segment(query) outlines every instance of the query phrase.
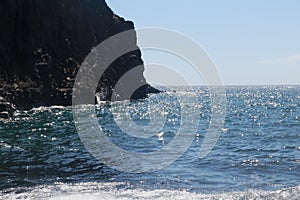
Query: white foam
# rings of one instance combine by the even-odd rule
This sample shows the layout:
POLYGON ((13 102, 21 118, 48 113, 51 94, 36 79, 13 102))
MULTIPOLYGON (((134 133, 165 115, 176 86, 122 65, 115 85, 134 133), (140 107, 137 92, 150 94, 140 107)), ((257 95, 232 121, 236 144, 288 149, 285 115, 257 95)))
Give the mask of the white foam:
POLYGON ((126 200, 142 199, 149 200, 153 199, 162 200, 167 200, 172 199, 176 200, 211 199, 231 199, 235 200, 242 199, 284 199, 295 200, 300 198, 300 186, 272 191, 256 190, 251 190, 244 192, 232 192, 217 194, 197 194, 186 191, 174 190, 158 189, 154 190, 132 189, 127 183, 88 183, 74 184, 56 183, 55 185, 49 186, 42 186, 30 188, 29 187, 28 192, 18 193, 20 192, 12 192, 8 193, 4 192, 0 192, 0 196, 7 200, 14 199, 38 199, 61 200, 99 200, 97 199, 106 200, 111 200, 115 199, 126 200))

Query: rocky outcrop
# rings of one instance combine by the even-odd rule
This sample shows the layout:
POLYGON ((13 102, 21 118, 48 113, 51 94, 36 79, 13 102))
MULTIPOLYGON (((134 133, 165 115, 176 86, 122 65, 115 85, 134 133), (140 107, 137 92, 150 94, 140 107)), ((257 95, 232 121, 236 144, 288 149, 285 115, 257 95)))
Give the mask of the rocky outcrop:
POLYGON ((0 97, 0 119, 5 119, 10 118, 10 117, 13 113, 16 108, 15 107, 12 103, 10 103, 5 99, 2 97, 0 97))
MULTIPOLYGON (((5 101, 15 105, 19 109, 29 109, 35 106, 64 105, 71 105, 71 95, 75 76, 82 62, 89 53, 91 49, 109 37, 117 33, 134 28, 134 24, 114 14, 104 0, 3 0, 0 3, 0 11, 1 15, 0 22, 0 96, 3 103, 5 101)), ((111 90, 122 75, 134 67, 143 64, 140 51, 136 50, 125 55, 115 61, 105 73, 99 82, 98 91, 103 93, 102 100, 109 100, 112 93, 111 90)), ((132 98, 143 98, 149 93, 158 91, 147 84, 142 72, 136 75, 136 80, 146 84, 134 94, 132 98)), ((0 106, 0 112, 7 112, 5 108, 0 106)), ((136 36, 134 36, 135 40, 130 42, 136 43, 136 36)))

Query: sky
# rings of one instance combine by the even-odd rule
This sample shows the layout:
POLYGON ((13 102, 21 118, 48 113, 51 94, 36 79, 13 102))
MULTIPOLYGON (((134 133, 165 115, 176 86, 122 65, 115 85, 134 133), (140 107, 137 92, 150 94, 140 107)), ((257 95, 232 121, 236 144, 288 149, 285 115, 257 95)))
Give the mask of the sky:
MULTIPOLYGON (((184 1, 170 0, 132 0, 128 1, 112 0, 107 0, 108 4, 116 14, 134 22, 136 28, 155 27, 165 28, 177 31, 186 35, 194 40, 204 48, 215 64, 220 74, 225 85, 300 85, 300 1, 296 0, 253 0, 249 1, 229 0, 224 1, 218 0, 188 0, 184 1)), ((166 79, 167 84, 173 84, 175 77, 151 71, 151 66, 146 66, 153 62, 159 62, 165 65, 167 64, 176 70, 185 72, 192 82, 198 84, 193 72, 187 68, 183 62, 179 62, 174 56, 142 50, 143 58, 145 62, 145 74, 147 81, 151 82, 154 76, 166 79)))

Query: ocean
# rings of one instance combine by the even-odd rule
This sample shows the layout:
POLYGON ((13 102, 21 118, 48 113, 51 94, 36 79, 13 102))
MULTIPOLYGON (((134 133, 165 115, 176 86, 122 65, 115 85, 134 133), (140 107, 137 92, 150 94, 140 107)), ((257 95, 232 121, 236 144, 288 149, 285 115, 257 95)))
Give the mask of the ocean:
MULTIPOLYGON (((131 173, 115 170, 93 156, 82 142, 74 124, 72 107, 64 107, 56 106, 35 108, 29 111, 17 111, 13 120, 0 122, 0 199, 137 199, 300 199, 300 86, 226 86, 226 93, 227 102, 225 119, 221 134, 216 144, 210 153, 205 158, 199 158, 199 152, 209 126, 211 110, 210 95, 206 87, 195 87, 193 91, 183 87, 160 94, 154 94, 158 100, 163 100, 167 109, 161 110, 149 109, 149 102, 143 100, 131 102, 129 109, 132 117, 137 125, 149 124, 151 112, 157 112, 166 116, 166 120, 158 135, 148 138, 139 138, 128 135, 116 125, 115 121, 118 115, 112 115, 110 103, 102 103, 95 107, 96 113, 99 124, 111 142, 120 148, 132 152, 153 152, 167 146, 174 138, 180 127, 181 113, 180 102, 176 101, 176 97, 197 98, 197 104, 192 107, 200 119, 194 139, 189 147, 175 162, 157 171, 141 173, 131 173)), ((163 155, 155 157, 155 162, 160 163, 164 159, 163 155)))

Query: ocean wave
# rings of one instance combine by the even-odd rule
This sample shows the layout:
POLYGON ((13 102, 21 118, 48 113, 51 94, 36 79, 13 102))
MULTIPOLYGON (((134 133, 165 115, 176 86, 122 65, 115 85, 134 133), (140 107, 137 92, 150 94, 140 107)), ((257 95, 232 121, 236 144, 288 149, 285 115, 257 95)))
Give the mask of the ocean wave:
POLYGON ((230 192, 214 194, 204 194, 194 193, 184 190, 171 190, 163 189, 147 190, 131 188, 131 186, 125 182, 121 183, 99 183, 92 182, 88 183, 73 184, 57 183, 55 185, 47 186, 39 186, 31 188, 27 188, 25 192, 20 192, 26 189, 14 189, 14 191, 10 191, 8 190, 0 192, 1 197, 6 200, 15 199, 38 199, 61 200, 79 200, 83 199, 88 200, 96 200, 100 199, 104 200, 121 199, 119 200, 138 199, 149 199, 165 200, 172 199, 176 200, 213 199, 211 200, 220 199, 230 199, 234 200, 245 199, 262 199, 283 200, 281 199, 295 200, 300 198, 300 185, 295 187, 270 191, 264 190, 251 190, 240 192, 230 192))

